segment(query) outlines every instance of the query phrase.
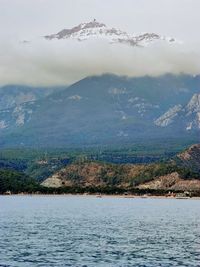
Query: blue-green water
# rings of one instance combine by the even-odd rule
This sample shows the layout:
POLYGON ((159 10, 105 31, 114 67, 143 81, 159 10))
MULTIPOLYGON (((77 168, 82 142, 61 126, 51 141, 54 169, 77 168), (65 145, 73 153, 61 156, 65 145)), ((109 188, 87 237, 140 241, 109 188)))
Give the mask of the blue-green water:
POLYGON ((200 200, 192 200, 163 199, 115 198, 109 197, 97 198, 93 197, 63 196, 0 196, 0 266, 19 267, 62 267, 66 266, 81 267, 102 267, 165 266, 200 266, 200 200))

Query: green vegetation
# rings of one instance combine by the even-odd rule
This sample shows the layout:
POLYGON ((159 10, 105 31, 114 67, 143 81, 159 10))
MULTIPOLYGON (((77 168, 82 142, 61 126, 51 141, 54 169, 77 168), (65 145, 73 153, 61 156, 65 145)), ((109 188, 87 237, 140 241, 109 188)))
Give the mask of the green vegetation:
POLYGON ((5 149, 0 151, 0 169, 10 169, 22 172, 39 181, 42 181, 51 175, 55 172, 68 164, 75 162, 83 162, 87 160, 121 164, 143 164, 157 162, 165 162, 169 159, 175 156, 176 153, 182 150, 186 147, 186 144, 178 144, 170 140, 170 147, 167 143, 165 147, 165 145, 157 140, 157 145, 153 142, 149 142, 149 144, 144 146, 140 143, 134 143, 121 146, 98 146, 92 148, 88 147, 76 149, 29 149, 25 148, 21 149, 5 149))
POLYGON ((151 181, 156 178, 161 176, 169 174, 178 170, 177 166, 172 163, 162 163, 158 164, 155 164, 147 165, 145 169, 144 167, 144 170, 141 170, 139 174, 132 180, 132 185, 134 186, 151 181))
POLYGON ((40 150, 32 149, 34 150, 28 149, 12 149, 8 150, 2 150, 0 153, 0 168, 13 170, 23 172, 27 175, 38 181, 42 181, 48 177, 61 168, 74 161, 75 157, 75 153, 73 152, 68 153, 67 151, 57 150, 40 150))
POLYGON ((23 173, 17 172, 16 171, 0 169, 0 195, 9 191, 13 193, 17 193, 26 192, 30 193, 37 190, 38 188, 38 184, 32 179, 23 173))
MULTIPOLYGON (((159 145, 155 150, 151 151, 152 146, 147 147, 139 146, 129 146, 121 148, 114 148, 111 150, 106 147, 68 150, 64 149, 57 149, 37 150, 21 149, 1 150, 0 155, 0 193, 4 193, 7 191, 14 193, 26 192, 27 193, 34 193, 38 192, 43 193, 100 193, 117 194, 126 192, 128 190, 131 192, 138 192, 137 186, 173 172, 178 172, 182 179, 200 179, 199 171, 192 168, 193 161, 186 164, 181 163, 180 160, 175 160, 175 150, 169 150, 164 153, 159 145), (43 187, 39 183, 58 171, 64 186, 66 181, 70 182, 71 186, 66 186, 56 189, 43 187)), ((195 166, 199 162, 197 157, 195 166)))

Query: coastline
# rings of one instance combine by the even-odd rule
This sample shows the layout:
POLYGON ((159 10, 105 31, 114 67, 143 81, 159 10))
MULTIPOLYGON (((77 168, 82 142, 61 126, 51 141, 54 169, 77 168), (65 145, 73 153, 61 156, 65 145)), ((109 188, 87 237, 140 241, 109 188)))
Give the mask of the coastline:
POLYGON ((193 197, 169 196, 145 195, 127 195, 117 194, 113 195, 109 194, 100 194, 102 195, 96 194, 54 194, 40 194, 21 193, 17 194, 0 194, 0 197, 4 196, 7 197, 49 197, 79 197, 86 198, 84 197, 97 198, 116 198, 135 199, 167 199, 186 200, 200 200, 200 197, 193 197))

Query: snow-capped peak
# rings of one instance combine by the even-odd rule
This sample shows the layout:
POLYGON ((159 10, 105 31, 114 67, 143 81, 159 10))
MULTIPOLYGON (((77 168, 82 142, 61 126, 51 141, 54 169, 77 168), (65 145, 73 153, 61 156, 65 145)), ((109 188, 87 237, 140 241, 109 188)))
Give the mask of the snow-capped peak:
POLYGON ((81 24, 77 26, 80 27, 81 29, 94 28, 100 28, 105 27, 107 26, 103 23, 100 23, 96 21, 96 19, 93 20, 93 21, 85 23, 81 23, 81 24))
POLYGON ((106 39, 111 43, 121 43, 133 46, 144 46, 154 41, 166 41, 167 43, 171 43, 175 42, 175 39, 170 37, 165 37, 155 33, 144 33, 137 35, 129 34, 126 32, 119 29, 107 27, 104 23, 99 22, 94 19, 93 21, 82 23, 70 29, 64 29, 55 34, 50 34, 43 37, 48 40, 59 39, 57 40, 64 39, 73 39, 79 41, 83 41, 94 38, 99 39, 106 39))

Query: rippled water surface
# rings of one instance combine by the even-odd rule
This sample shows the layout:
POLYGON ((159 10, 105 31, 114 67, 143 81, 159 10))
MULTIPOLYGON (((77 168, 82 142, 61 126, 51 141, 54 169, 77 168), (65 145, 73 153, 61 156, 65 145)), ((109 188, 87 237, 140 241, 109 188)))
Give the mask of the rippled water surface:
POLYGON ((104 198, 69 196, 0 196, 0 266, 19 267, 34 267, 38 266, 53 267, 61 266, 86 267, 100 267, 167 266, 200 266, 200 200, 154 199, 141 199, 137 198, 131 199, 125 198, 103 197, 104 198))

